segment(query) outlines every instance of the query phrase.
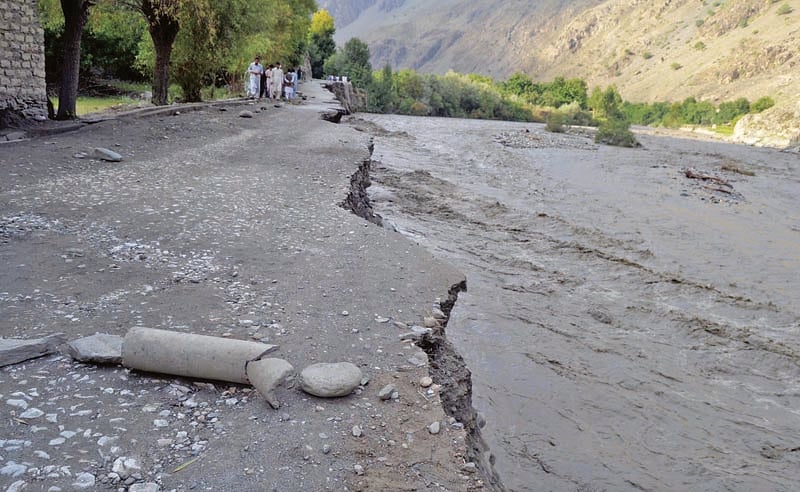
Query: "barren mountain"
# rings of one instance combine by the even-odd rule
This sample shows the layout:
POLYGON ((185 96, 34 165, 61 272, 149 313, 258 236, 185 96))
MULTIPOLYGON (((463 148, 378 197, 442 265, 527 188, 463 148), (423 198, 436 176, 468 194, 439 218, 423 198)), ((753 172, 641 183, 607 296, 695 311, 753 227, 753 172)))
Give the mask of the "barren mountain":
POLYGON ((792 107, 800 97, 800 0, 439 0, 435 2, 419 0, 319 0, 320 7, 330 10, 337 22, 337 41, 341 43, 354 36, 369 43, 375 68, 388 63, 395 68, 413 68, 422 72, 444 73, 450 70, 479 73, 502 79, 519 70, 538 80, 548 80, 560 75, 585 78, 590 86, 615 84, 626 99, 637 101, 680 100, 689 96, 717 102, 744 96, 752 100, 765 95, 773 97, 781 108, 792 107))

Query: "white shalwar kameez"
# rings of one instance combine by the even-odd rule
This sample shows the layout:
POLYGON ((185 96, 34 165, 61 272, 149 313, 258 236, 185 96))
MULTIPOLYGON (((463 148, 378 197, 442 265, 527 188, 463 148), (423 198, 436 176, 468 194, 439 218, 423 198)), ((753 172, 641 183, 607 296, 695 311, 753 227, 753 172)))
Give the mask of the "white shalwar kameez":
POLYGON ((254 62, 248 67, 248 72, 250 76, 248 91, 248 96, 253 97, 258 97, 260 92, 260 82, 261 74, 263 71, 263 67, 258 63, 254 62))

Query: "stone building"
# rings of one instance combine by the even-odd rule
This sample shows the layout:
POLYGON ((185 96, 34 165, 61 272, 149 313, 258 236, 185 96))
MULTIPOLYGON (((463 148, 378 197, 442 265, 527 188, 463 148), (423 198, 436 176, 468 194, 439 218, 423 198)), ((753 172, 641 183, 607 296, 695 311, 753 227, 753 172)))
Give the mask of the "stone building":
POLYGON ((0 129, 19 122, 22 118, 45 119, 47 115, 47 99, 45 79, 44 34, 38 20, 36 0, 0 0, 0 129))

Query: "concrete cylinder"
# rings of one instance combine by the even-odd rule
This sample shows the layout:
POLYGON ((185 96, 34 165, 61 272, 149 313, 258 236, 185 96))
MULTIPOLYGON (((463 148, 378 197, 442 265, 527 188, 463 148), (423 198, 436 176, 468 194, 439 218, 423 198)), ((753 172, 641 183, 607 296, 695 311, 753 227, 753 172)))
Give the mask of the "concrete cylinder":
POLYGON ((246 367, 248 361, 256 360, 277 348, 277 346, 255 342, 238 340, 139 327, 133 327, 125 336, 122 349, 123 365, 132 369, 203 379, 209 379, 244 384, 249 384, 246 367))

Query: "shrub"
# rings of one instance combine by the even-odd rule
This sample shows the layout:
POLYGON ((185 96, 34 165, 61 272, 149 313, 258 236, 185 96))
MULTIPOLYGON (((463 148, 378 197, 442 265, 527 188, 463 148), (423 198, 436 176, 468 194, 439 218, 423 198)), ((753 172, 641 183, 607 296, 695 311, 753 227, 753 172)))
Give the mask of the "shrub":
POLYGON ((776 102, 772 98, 768 96, 764 96, 753 103, 750 107, 750 112, 755 113, 759 113, 774 106, 776 102))
POLYGON ((791 6, 787 3, 784 3, 779 7, 777 11, 776 10, 777 15, 785 15, 791 13, 793 10, 791 6))
POLYGON ((694 48, 701 51, 705 49, 706 47, 705 43, 701 41, 698 41, 698 42, 694 44, 694 48))
POLYGON ((631 147, 637 147, 640 145, 633 134, 629 129, 630 125, 627 120, 614 118, 616 119, 610 119, 600 124, 595 137, 595 142, 614 146, 631 147))
POLYGON ((698 27, 702 26, 704 24, 704 20, 702 19, 698 19, 695 21, 695 25, 698 27))
POLYGON ((683 67, 680 63, 676 62, 673 62, 670 66, 672 70, 679 70, 683 67))
POLYGON ((653 55, 651 52, 647 51, 643 53, 642 56, 645 60, 649 59, 653 57, 653 55))
POLYGON ((557 133, 564 133, 566 130, 564 126, 565 116, 564 114, 556 111, 549 114, 546 118, 546 123, 545 127, 546 131, 557 133))

